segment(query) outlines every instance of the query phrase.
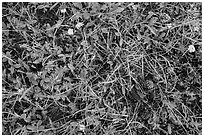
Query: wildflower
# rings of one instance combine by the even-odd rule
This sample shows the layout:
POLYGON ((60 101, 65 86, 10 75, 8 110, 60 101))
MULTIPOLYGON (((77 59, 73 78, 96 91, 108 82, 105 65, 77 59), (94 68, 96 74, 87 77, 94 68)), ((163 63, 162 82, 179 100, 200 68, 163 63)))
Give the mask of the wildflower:
POLYGON ((190 53, 195 52, 195 48, 194 45, 189 45, 188 50, 190 53))
POLYGON ((76 24, 76 28, 78 29, 82 27, 84 24, 80 22, 76 24))
POLYGON ((74 33, 73 29, 69 28, 71 29, 68 29, 68 35, 73 35, 74 33))
POLYGON ((61 8, 61 13, 65 13, 66 12, 66 8, 62 9, 61 8))

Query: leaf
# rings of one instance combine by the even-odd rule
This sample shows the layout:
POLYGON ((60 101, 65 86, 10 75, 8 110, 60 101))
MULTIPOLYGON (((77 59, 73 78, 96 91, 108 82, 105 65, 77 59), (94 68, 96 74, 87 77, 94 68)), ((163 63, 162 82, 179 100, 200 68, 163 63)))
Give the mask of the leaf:
POLYGON ((9 30, 8 32, 7 27, 5 23, 3 21, 2 23, 2 33, 4 33, 7 37, 9 34, 9 30))
POLYGON ((96 40, 100 39, 99 38, 97 34, 94 34, 92 37, 96 40))
POLYGON ((80 29, 84 24, 80 22, 78 23, 77 23, 75 27, 78 29, 80 29))
POLYGON ((122 112, 122 115, 126 115, 127 114, 127 110, 125 105, 124 108, 122 112))
POLYGON ((132 7, 135 11, 136 10, 141 6, 138 4, 136 5, 132 5, 132 7))
POLYGON ((62 20, 58 20, 57 23, 56 25, 55 23, 55 28, 59 28, 61 25, 63 21, 62 20))
POLYGON ((82 4, 79 2, 73 2, 73 5, 78 8, 81 9, 82 9, 82 4))
POLYGON ((85 125, 81 124, 79 124, 79 129, 83 131, 85 130, 85 125))
POLYGON ((120 47, 122 47, 123 43, 123 39, 121 37, 120 41, 119 45, 120 43, 120 47))
POLYGON ((34 75, 30 72, 27 72, 26 74, 28 78, 32 78, 33 76, 34 75))
POLYGON ((100 7, 98 3, 94 2, 90 4, 92 4, 92 10, 89 12, 94 13, 100 8, 100 7))
POLYGON ((170 109, 172 109, 176 108, 176 104, 173 102, 168 101, 164 100, 163 103, 167 105, 170 109))
POLYGON ((24 119, 26 122, 31 122, 31 116, 29 115, 28 117, 24 119))
POLYGON ((42 4, 43 5, 40 5, 36 8, 39 9, 44 9, 49 7, 49 5, 47 3, 46 5, 42 4))
POLYGON ((14 67, 11 66, 9 69, 11 74, 15 73, 14 72, 14 67))
POLYGON ((122 87, 122 92, 125 97, 126 94, 125 87, 123 85, 122 87))
POLYGON ((4 57, 3 59, 2 57, 2 62, 6 62, 8 59, 4 57))
POLYGON ((30 45, 23 43, 25 44, 20 45, 21 48, 28 48, 29 46, 30 45))
POLYGON ((36 64, 40 64, 38 63, 42 62, 42 58, 39 58, 32 63, 36 64))
POLYGON ((72 108, 71 109, 71 112, 76 112, 77 110, 77 109, 75 104, 70 102, 68 105, 68 107, 72 108))
POLYGON ((103 33, 108 33, 108 29, 107 28, 103 28, 101 29, 103 33))
POLYGON ((83 15, 84 19, 88 20, 90 18, 90 14, 88 12, 84 12, 83 15))
POLYGON ((87 41, 85 40, 81 42, 81 44, 82 46, 87 47, 88 45, 87 41))
POLYGON ((27 127, 26 128, 30 130, 35 131, 37 130, 36 126, 27 125, 27 127))
POLYGON ((148 13, 148 17, 147 15, 146 20, 149 20, 155 13, 151 11, 149 12, 148 13))
POLYGON ((28 72, 30 71, 30 67, 24 62, 22 62, 22 64, 24 67, 24 69, 25 67, 28 72))
POLYGON ((201 128, 202 127, 202 123, 200 122, 201 123, 195 122, 194 121, 190 123, 192 124, 190 125, 194 125, 198 130, 199 126, 201 128))
POLYGON ((77 127, 78 125, 78 123, 76 122, 72 122, 69 124, 73 127, 77 127))
POLYGON ((2 30, 7 30, 7 26, 3 21, 2 24, 2 30))
POLYGON ((150 25, 146 25, 144 26, 148 27, 149 30, 156 36, 157 36, 157 32, 155 28, 148 26, 150 25))
POLYGON ((121 7, 118 7, 117 9, 112 12, 115 13, 119 13, 123 11, 125 9, 121 7))
POLYGON ((61 95, 61 98, 64 102, 66 100, 67 96, 65 95, 61 95))
POLYGON ((51 6, 49 10, 51 11, 55 6, 59 4, 59 2, 57 2, 53 4, 52 7, 51 6))
POLYGON ((45 128, 45 127, 41 125, 41 126, 38 127, 38 130, 44 130, 45 128))
POLYGON ((116 36, 120 36, 121 34, 117 32, 115 34, 116 36))
POLYGON ((69 62, 68 66, 72 72, 74 71, 75 67, 71 64, 69 62))
POLYGON ((96 126, 100 125, 101 122, 99 120, 95 119, 94 122, 95 127, 96 126))
POLYGON ((45 77, 44 82, 50 82, 51 81, 50 78, 46 78, 45 77))
POLYGON ((42 120, 39 120, 37 123, 38 128, 42 123, 42 120))
POLYGON ((20 68, 22 66, 19 64, 15 64, 14 67, 16 68, 20 68))
POLYGON ((31 78, 30 81, 31 81, 33 85, 38 85, 38 83, 35 79, 31 78))
POLYGON ((21 116, 21 118, 25 119, 26 118, 26 114, 24 112, 21 116))
POLYGON ((102 4, 104 5, 100 8, 103 10, 106 10, 108 8, 106 4, 102 4))

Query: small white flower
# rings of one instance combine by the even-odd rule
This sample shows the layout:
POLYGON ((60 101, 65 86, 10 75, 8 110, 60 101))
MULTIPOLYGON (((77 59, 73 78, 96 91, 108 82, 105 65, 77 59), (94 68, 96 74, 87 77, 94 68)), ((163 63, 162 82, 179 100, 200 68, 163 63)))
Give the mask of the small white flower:
POLYGON ((195 48, 194 45, 189 45, 188 50, 190 53, 195 52, 195 48))
POLYGON ((78 29, 84 25, 84 24, 80 22, 76 24, 76 28, 78 29))
POLYGON ((172 26, 172 24, 166 24, 166 26, 170 29, 172 26))
POLYGON ((61 13, 65 13, 66 12, 66 8, 62 9, 61 8, 61 13))
POLYGON ((85 125, 79 124, 79 129, 83 131, 85 130, 85 125))
POLYGON ((68 29, 68 35, 73 35, 74 33, 73 29, 69 28, 71 29, 68 29))
POLYGON ((19 88, 21 89, 18 89, 18 92, 22 93, 24 89, 23 88, 19 88))

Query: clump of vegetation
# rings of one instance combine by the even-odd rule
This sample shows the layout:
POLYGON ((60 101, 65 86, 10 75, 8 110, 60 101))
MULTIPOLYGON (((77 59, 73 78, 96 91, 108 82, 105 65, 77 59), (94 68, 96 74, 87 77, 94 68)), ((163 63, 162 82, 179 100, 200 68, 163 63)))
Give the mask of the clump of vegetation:
POLYGON ((51 135, 77 135, 81 134, 90 135, 112 134, 119 135, 146 135, 167 134, 171 135, 202 134, 202 61, 201 57, 202 51, 202 37, 201 33, 202 27, 202 3, 179 3, 152 3, 147 2, 127 3, 106 3, 102 2, 94 3, 89 2, 75 3, 71 2, 61 3, 25 3, 3 2, 2 7, 2 118, 2 134, 7 135, 51 135))

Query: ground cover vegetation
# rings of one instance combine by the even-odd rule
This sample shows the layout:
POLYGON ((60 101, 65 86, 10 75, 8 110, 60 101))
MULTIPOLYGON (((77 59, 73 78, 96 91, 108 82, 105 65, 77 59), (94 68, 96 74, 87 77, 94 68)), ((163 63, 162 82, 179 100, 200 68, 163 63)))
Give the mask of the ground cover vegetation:
POLYGON ((32 135, 63 135, 77 135, 81 134, 90 135, 112 134, 119 135, 164 135, 169 134, 174 135, 201 134, 202 128, 202 61, 201 57, 202 51, 202 3, 171 3, 127 2, 93 3, 89 2, 75 3, 71 2, 41 3, 3 2, 2 7, 2 127, 2 135, 17 135, 21 134, 32 135))

